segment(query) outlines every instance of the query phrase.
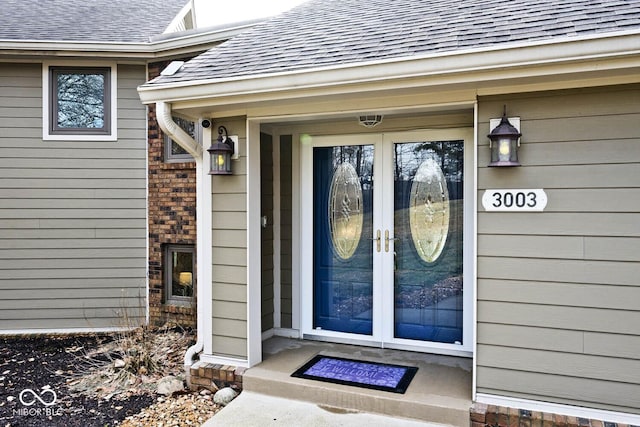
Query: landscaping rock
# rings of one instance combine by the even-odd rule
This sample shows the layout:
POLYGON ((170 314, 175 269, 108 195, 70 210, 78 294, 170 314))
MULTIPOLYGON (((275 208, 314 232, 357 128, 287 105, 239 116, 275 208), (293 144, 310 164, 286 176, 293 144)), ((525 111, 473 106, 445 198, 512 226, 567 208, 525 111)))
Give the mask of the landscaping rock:
POLYGON ((227 388, 223 388, 216 392, 213 399, 215 403, 220 405, 225 406, 233 400, 238 394, 235 390, 229 387, 225 387, 227 388))
POLYGON ((158 383, 157 388, 157 393, 166 396, 170 396, 177 392, 184 390, 183 381, 173 376, 166 376, 161 379, 158 383))

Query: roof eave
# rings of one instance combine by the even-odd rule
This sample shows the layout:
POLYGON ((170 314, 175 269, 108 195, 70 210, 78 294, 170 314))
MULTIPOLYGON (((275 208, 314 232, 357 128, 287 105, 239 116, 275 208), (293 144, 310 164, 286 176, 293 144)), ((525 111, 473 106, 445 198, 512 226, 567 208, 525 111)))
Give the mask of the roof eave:
POLYGON ((52 56, 65 57, 94 57, 98 54, 103 57, 114 58, 147 59, 157 59, 191 53, 201 52, 229 39, 256 24, 257 21, 243 23, 229 28, 213 28, 207 31, 200 32, 183 35, 177 33, 175 37, 141 43, 127 43, 105 42, 20 40, 0 40, 0 58, 13 57, 48 57, 52 56))
POLYGON ((266 74, 166 84, 145 84, 138 89, 141 100, 147 104, 159 101, 217 105, 241 98, 244 103, 279 99, 367 90, 391 89, 413 85, 436 86, 472 84, 484 81, 502 81, 510 79, 571 74, 604 71, 611 69, 634 69, 636 78, 640 82, 640 30, 595 36, 515 44, 462 51, 438 53, 415 57, 409 57, 371 62, 266 74))

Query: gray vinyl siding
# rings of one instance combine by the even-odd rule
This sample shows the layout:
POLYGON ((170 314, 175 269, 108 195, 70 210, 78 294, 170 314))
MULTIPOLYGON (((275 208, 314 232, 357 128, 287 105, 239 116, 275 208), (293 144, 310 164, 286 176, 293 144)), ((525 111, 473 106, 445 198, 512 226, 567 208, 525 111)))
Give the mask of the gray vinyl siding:
POLYGON ((215 125, 223 125, 227 128, 229 135, 238 135, 239 141, 240 158, 233 163, 233 176, 212 176, 212 287, 212 353, 217 356, 245 359, 247 355, 247 200, 246 143, 246 121, 242 119, 226 120, 215 125))
POLYGON ((136 89, 145 79, 145 66, 118 66, 118 142, 42 141, 42 64, 0 63, 0 332, 123 327, 144 321, 146 313, 146 108, 140 104, 136 89))
POLYGON ((260 138, 261 160, 261 212, 262 216, 267 218, 267 225, 261 229, 262 233, 262 255, 261 259, 262 263, 262 294, 261 292, 262 302, 261 329, 264 332, 274 327, 274 264, 273 260, 274 252, 274 234, 273 219, 274 215, 273 180, 273 139, 271 135, 261 133, 260 138))
POLYGON ((292 137, 289 135, 280 137, 280 187, 281 241, 281 324, 283 328, 292 328, 292 209, 292 137))
POLYGON ((478 220, 478 316, 477 380, 478 392, 640 414, 640 223, 640 85, 486 98, 479 99, 479 199, 486 188, 544 188, 548 196, 548 205, 542 213, 509 213, 487 212, 479 205, 478 220), (522 146, 518 155, 523 166, 518 168, 487 168, 489 153, 486 136, 489 132, 489 119, 500 116, 505 103, 510 116, 521 116, 522 146))

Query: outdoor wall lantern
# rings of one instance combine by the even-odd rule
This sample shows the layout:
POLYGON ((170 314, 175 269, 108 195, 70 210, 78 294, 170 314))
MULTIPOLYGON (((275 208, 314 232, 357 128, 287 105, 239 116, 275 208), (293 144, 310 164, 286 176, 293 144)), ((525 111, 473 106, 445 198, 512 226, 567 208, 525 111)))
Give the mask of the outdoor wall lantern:
POLYGON ((508 167, 521 166, 518 160, 517 151, 520 144, 521 133, 516 127, 511 124, 506 114, 506 107, 505 105, 502 119, 491 119, 492 122, 500 120, 499 124, 495 126, 488 136, 490 140, 491 162, 487 165, 490 167, 508 167))
POLYGON ((234 142, 228 135, 227 129, 223 126, 218 126, 218 138, 207 151, 210 153, 210 168, 209 175, 228 175, 232 174, 231 162, 232 156, 234 153, 234 142))

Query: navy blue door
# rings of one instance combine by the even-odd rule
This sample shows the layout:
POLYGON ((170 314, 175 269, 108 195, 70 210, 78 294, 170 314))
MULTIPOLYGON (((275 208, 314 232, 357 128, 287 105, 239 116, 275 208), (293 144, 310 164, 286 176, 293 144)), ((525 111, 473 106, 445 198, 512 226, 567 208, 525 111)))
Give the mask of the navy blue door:
POLYGON ((313 328, 318 329, 368 335, 372 335, 373 309, 373 254, 371 236, 373 232, 372 222, 373 182, 373 161, 374 149, 372 145, 356 145, 333 147, 317 147, 313 149, 314 185, 313 251, 314 273, 314 303, 313 328))
POLYGON ((464 141, 395 143, 394 146, 394 268, 394 338, 400 338, 445 343, 462 343, 463 331, 463 165, 464 141))
POLYGON ((377 146, 380 152, 374 153, 374 145, 321 146, 313 149, 313 329, 372 336, 375 329, 377 339, 463 344, 463 176, 464 140, 447 141, 393 142, 389 141, 377 146), (382 172, 377 177, 376 209, 374 211, 374 154, 382 157, 376 161, 382 172))

